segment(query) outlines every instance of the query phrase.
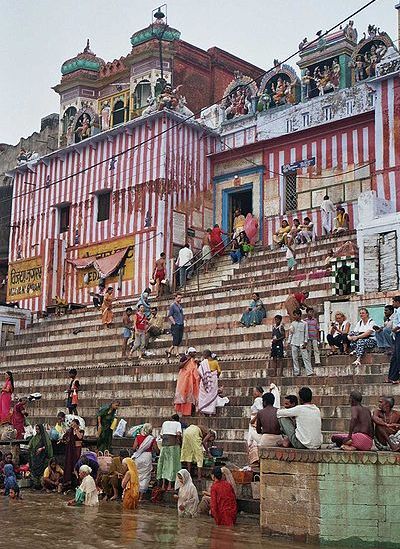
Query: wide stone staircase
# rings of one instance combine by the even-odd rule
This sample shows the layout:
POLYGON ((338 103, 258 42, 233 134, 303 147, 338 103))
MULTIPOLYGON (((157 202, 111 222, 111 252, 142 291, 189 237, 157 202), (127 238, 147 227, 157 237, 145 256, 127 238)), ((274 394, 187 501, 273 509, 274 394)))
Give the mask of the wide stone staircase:
MULTIPOLYGON (((195 277, 187 285, 183 302, 186 322, 184 345, 197 347, 198 352, 208 348, 217 353, 223 371, 220 382, 231 403, 218 411, 216 417, 208 418, 196 416, 187 421, 207 425, 217 431, 219 444, 224 448, 225 456, 238 465, 246 464, 246 446, 244 441, 248 426, 253 386, 275 382, 283 394, 296 393, 302 385, 309 385, 314 392, 316 404, 321 407, 325 440, 335 431, 347 431, 349 418, 348 394, 354 388, 361 389, 366 404, 373 407, 386 388, 382 383, 388 361, 385 355, 377 353, 367 355, 362 366, 356 368, 351 365, 352 357, 322 357, 322 365, 315 369, 316 377, 293 377, 290 359, 284 359, 284 377, 275 377, 268 364, 271 335, 271 324, 276 313, 283 313, 283 304, 288 294, 301 286, 310 291, 309 302, 323 319, 323 303, 332 295, 329 275, 324 273, 324 261, 329 250, 355 237, 351 235, 343 238, 321 238, 309 248, 300 245, 297 251, 298 268, 295 274, 288 273, 284 253, 280 250, 258 250, 240 265, 231 265, 228 255, 219 259, 209 273, 200 275, 199 284, 195 277), (267 308, 267 318, 260 326, 243 328, 238 322, 254 291, 259 292, 267 308)), ((121 401, 120 415, 132 426, 149 420, 157 431, 173 410, 173 400, 178 368, 177 359, 167 360, 165 351, 170 344, 170 335, 161 336, 151 347, 152 356, 144 360, 121 358, 121 324, 122 312, 129 302, 115 304, 115 323, 111 329, 102 328, 99 311, 89 308, 57 318, 40 319, 1 350, 1 371, 12 370, 15 378, 16 396, 41 391, 43 398, 29 406, 30 418, 53 423, 58 410, 65 409, 65 390, 68 385, 68 370, 74 366, 78 369, 81 386, 79 412, 87 420, 88 434, 95 434, 95 413, 99 406, 116 398, 121 401)), ((166 314, 172 296, 157 301, 158 308, 166 314)), ((400 386, 390 387, 391 393, 400 394, 400 386)), ((128 304, 135 304, 137 299, 131 299, 128 304)))

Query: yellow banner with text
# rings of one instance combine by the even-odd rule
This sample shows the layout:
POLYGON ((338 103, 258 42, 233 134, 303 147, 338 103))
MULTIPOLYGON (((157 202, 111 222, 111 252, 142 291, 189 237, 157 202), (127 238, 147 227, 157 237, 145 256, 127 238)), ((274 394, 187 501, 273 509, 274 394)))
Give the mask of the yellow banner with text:
POLYGON ((20 260, 9 264, 8 273, 7 296, 7 301, 15 301, 40 296, 42 292, 42 275, 43 277, 42 260, 40 256, 29 260, 20 260))

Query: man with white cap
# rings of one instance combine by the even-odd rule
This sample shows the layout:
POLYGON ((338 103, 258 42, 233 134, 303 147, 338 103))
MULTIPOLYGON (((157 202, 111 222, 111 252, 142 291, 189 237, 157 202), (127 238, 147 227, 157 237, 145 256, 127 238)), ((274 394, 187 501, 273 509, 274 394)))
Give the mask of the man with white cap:
POLYGON ((198 362, 195 358, 197 351, 194 347, 189 347, 186 354, 181 358, 179 366, 180 370, 179 370, 174 401, 175 410, 183 416, 188 416, 192 415, 192 408, 197 405, 199 394, 199 386, 200 380, 198 370, 198 362))

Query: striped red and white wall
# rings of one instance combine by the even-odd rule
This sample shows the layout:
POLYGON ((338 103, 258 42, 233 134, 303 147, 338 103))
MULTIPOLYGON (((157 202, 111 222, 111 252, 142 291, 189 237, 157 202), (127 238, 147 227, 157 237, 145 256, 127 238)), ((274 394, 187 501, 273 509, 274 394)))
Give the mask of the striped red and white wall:
POLYGON ((80 248, 93 244, 112 241, 130 235, 134 246, 135 275, 133 279, 123 281, 119 297, 136 296, 148 283, 154 262, 161 252, 172 253, 172 213, 174 209, 187 211, 189 218, 194 207, 202 214, 201 195, 212 185, 207 156, 215 151, 216 142, 215 135, 195 123, 183 122, 178 116, 163 112, 130 123, 45 157, 29 168, 26 166, 16 171, 14 183, 9 261, 13 262, 19 257, 26 259, 41 255, 43 262, 43 278, 46 284, 41 297, 21 300, 21 306, 42 311, 55 295, 66 298, 69 302, 86 303, 90 300, 89 287, 79 288, 74 266, 64 260, 78 258, 80 248), (96 192, 112 190, 110 219, 97 223, 96 192), (58 207, 65 203, 70 203, 70 222, 68 231, 60 235, 58 223, 58 207), (57 266, 54 273, 49 266, 50 256, 57 266), (114 156, 116 161, 112 170, 108 160, 114 156))

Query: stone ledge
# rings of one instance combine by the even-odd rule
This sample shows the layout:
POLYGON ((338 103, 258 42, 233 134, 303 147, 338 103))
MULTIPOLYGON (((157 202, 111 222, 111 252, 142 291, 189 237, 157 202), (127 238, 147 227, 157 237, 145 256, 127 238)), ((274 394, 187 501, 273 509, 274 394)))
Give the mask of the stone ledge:
POLYGON ((269 460, 274 460, 292 462, 315 463, 340 463, 347 464, 351 463, 358 464, 377 464, 400 465, 400 453, 392 452, 385 452, 371 451, 367 452, 359 451, 347 452, 339 450, 329 450, 325 449, 317 450, 299 450, 291 448, 275 448, 259 448, 260 457, 269 460))

